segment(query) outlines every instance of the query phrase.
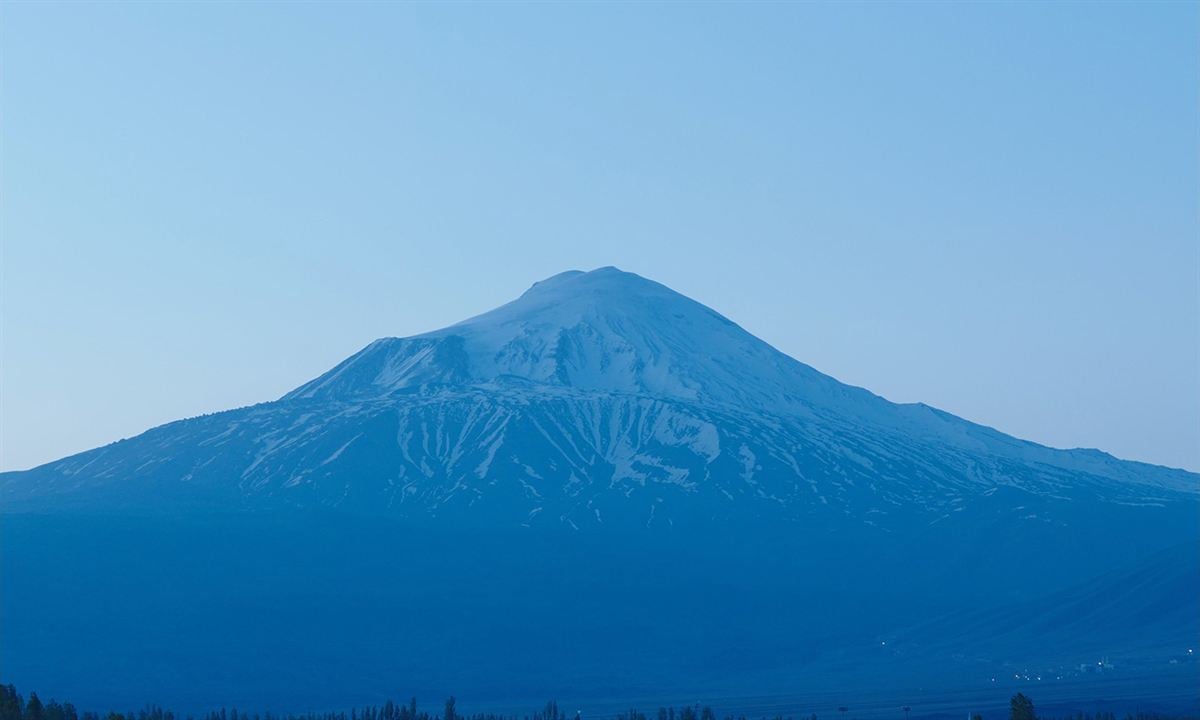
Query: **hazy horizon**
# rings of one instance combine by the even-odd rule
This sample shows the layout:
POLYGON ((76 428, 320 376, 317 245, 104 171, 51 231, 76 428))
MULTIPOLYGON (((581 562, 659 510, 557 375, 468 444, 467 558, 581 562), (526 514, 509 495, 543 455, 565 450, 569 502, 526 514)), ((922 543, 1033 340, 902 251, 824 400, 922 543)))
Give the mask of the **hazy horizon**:
POLYGON ((532 283, 562 271, 613 265, 661 283, 717 310, 773 346, 824 373, 897 402, 923 402, 1025 439, 1056 447, 1094 447, 1124 458, 1200 471, 1200 204, 1196 192, 1200 93, 1196 5, 1097 4, 1086 13, 1042 5, 734 6, 132 5, 5 5, 0 6, 0 60, 3 317, 0 470, 22 469, 107 443, 176 419, 271 400, 320 374, 376 337, 412 335, 446 326, 514 299, 532 283))

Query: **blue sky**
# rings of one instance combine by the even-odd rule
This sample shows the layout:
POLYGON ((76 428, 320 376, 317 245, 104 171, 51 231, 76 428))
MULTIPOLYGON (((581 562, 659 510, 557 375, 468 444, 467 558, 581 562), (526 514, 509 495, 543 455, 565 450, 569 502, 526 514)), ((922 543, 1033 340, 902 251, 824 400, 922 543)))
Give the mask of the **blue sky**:
POLYGON ((1049 445, 1097 447, 1125 457, 1200 470, 1200 52, 1196 3, 748 4, 54 4, 0 4, 0 300, 2 304, 0 468, 23 468, 127 436, 172 419, 275 398, 379 336, 412 334, 442 326, 505 302, 545 275, 611 264, 651 277, 712 306, 786 352, 836 377, 899 401, 920 401, 1049 445))

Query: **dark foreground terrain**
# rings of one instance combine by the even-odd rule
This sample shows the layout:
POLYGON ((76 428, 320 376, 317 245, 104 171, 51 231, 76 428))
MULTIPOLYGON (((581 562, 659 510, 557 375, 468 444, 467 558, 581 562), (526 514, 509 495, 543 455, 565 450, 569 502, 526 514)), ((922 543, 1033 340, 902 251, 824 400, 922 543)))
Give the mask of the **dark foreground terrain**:
MULTIPOLYGON (((1199 667, 1188 651, 1194 641, 1197 574, 1191 547, 1157 550, 1157 559, 1093 579, 1095 568, 1062 565, 1052 544, 1033 551, 998 532, 991 546, 959 547, 956 525, 943 523, 908 537, 847 535, 812 525, 778 536, 746 529, 716 537, 702 532, 457 531, 396 525, 370 516, 224 514, 200 517, 5 516, 0 526, 1 673, 4 680, 93 708, 129 708, 152 702, 197 714, 222 705, 280 711, 338 708, 398 695, 440 699, 457 692, 465 703, 491 710, 522 711, 551 693, 595 714, 613 716, 633 700, 645 707, 702 700, 721 712, 837 716, 838 706, 852 706, 854 718, 891 717, 905 704, 951 717, 1002 705, 1013 690, 1026 688, 1064 713, 1075 710, 1196 712, 1199 667), (970 574, 985 584, 960 582, 965 564, 980 553, 993 560, 970 574)), ((1103 526, 1079 539, 1097 543, 1096 564, 1119 563, 1121 548, 1102 546, 1103 526)))

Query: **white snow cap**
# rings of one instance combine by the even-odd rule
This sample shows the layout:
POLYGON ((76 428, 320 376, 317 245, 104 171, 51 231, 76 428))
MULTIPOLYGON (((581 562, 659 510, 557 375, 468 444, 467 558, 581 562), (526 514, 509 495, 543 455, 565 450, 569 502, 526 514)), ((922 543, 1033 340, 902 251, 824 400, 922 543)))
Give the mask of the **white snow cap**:
POLYGON ((630 393, 730 405, 783 408, 836 402, 839 406, 881 400, 863 390, 846 386, 783 354, 713 310, 658 283, 614 267, 604 267, 588 272, 569 270, 536 283, 515 301, 446 328, 407 339, 380 339, 341 366, 294 392, 292 397, 311 397, 329 392, 383 393, 427 383, 478 384, 511 378, 580 389, 630 393))

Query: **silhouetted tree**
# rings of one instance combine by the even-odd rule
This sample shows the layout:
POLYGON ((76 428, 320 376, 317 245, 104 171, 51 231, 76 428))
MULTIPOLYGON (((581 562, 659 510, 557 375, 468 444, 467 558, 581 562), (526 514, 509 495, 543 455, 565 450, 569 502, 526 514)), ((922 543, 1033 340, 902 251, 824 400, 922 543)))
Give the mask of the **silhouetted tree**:
POLYGON ((1019 692, 1010 699, 1010 716, 1011 720, 1036 720, 1033 703, 1028 697, 1019 692))
POLYGON ((0 720, 22 720, 23 712, 23 702, 15 687, 11 684, 4 686, 0 686, 0 720))
POLYGON ((24 713, 24 720, 45 720, 44 707, 42 703, 35 692, 31 693, 28 701, 25 706, 24 713))

